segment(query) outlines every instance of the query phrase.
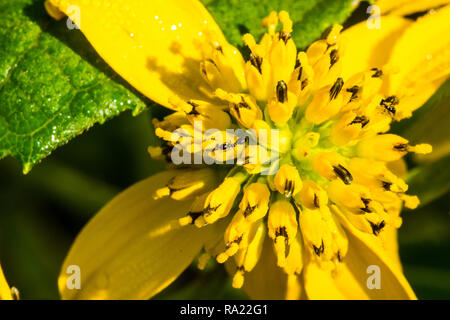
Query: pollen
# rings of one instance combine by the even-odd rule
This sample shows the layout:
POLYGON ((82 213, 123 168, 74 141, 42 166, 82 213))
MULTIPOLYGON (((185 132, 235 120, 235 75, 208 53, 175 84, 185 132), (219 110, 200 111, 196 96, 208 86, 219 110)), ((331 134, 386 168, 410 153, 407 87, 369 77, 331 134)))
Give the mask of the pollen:
POLYGON ((178 221, 181 226, 202 228, 220 221, 227 225, 221 245, 210 244, 216 249, 202 255, 198 264, 203 268, 212 254, 218 263, 229 263, 234 272, 233 287, 245 286, 245 277, 261 260, 263 245, 271 245, 277 265, 291 280, 301 275, 304 264, 315 262, 323 269, 334 275, 344 261, 349 248, 344 221, 372 237, 379 237, 387 226, 397 228, 401 225, 400 210, 402 206, 414 208, 419 204, 419 198, 405 194, 408 188, 404 180, 389 169, 392 162, 399 161, 408 153, 430 153, 432 147, 427 144, 411 145, 408 140, 388 132, 402 106, 398 97, 381 90, 388 70, 372 68, 347 78, 343 78, 341 58, 344 53, 340 33, 343 27, 335 24, 325 37, 311 44, 306 51, 298 51, 292 38, 293 26, 288 12, 272 13, 262 21, 267 30, 258 43, 251 34, 244 34, 243 40, 250 52, 245 60, 238 50, 227 43, 219 43, 211 37, 199 48, 204 58, 199 64, 199 72, 212 91, 205 101, 195 100, 184 101, 174 96, 169 101, 175 111, 161 120, 154 120, 157 136, 163 139, 163 146, 148 149, 153 157, 164 159, 169 166, 179 169, 180 174, 155 193, 154 198, 171 197, 177 200, 194 199, 191 210, 178 221), (173 159, 174 152, 186 160, 181 168, 173 159))

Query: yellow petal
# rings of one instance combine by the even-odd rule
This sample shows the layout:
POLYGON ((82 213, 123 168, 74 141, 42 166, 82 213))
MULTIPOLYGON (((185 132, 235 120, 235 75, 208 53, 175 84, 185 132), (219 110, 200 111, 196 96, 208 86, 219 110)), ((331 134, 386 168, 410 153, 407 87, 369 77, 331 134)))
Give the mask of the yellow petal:
POLYGON ((344 269, 336 278, 336 282, 341 291, 350 298, 393 299, 417 299, 412 289, 403 274, 398 261, 393 254, 397 249, 392 245, 393 236, 384 235, 384 237, 377 237, 371 234, 365 233, 354 227, 343 215, 340 211, 334 210, 343 226, 346 228, 349 242, 349 247, 348 252, 344 260, 344 269), (372 275, 372 271, 368 271, 369 266, 374 266, 379 267, 381 283, 380 289, 369 289, 367 285, 368 278, 372 275))
POLYGON ((168 98, 175 93, 183 99, 193 99, 206 98, 200 93, 199 88, 207 86, 200 74, 201 51, 199 49, 199 43, 204 42, 207 34, 215 41, 222 43, 226 41, 222 33, 211 16, 198 0, 153 0, 149 1, 135 0, 46 0, 51 4, 72 18, 101 57, 120 75, 134 87, 151 99, 169 108, 168 98))
POLYGON ((342 38, 345 44, 344 48, 345 52, 341 56, 342 62, 343 78, 347 79, 354 74, 360 72, 376 67, 381 69, 388 61, 393 47, 395 43, 408 26, 412 23, 410 20, 394 16, 381 17, 381 29, 369 29, 367 25, 366 21, 357 24, 346 30, 342 34, 342 38))
POLYGON ((304 278, 306 294, 308 299, 315 300, 341 300, 346 299, 346 296, 341 292, 336 283, 335 280, 329 271, 324 270, 319 266, 317 262, 310 261, 310 262, 306 264, 304 271, 304 278))
POLYGON ((378 236, 385 250, 387 255, 398 269, 401 273, 402 267, 399 254, 398 237, 398 229, 390 225, 386 225, 383 230, 378 236))
POLYGON ((0 300, 12 300, 13 296, 12 298, 11 290, 7 282, 0 264, 0 300))
POLYGON ((192 201, 176 201, 170 198, 154 199, 152 195, 157 189, 166 185, 177 173, 175 170, 157 174, 132 186, 117 196, 102 209, 85 227, 78 236, 64 262, 58 284, 62 299, 148 299, 171 283, 188 266, 205 243, 209 242, 214 235, 210 227, 199 229, 191 225, 183 227, 179 226, 178 219, 187 213, 192 201), (79 266, 81 274, 81 290, 69 289, 68 283, 73 284, 72 273, 67 274, 68 266, 79 266))
POLYGON ((437 89, 447 78, 450 71, 450 39, 448 36, 450 33, 450 5, 420 18, 407 29, 398 40, 392 50, 388 65, 398 70, 395 74, 390 75, 388 92, 399 97, 401 106, 399 118, 408 117, 410 113, 422 105, 437 89), (403 96, 407 96, 407 100, 403 100, 403 96))
POLYGON ((375 5, 379 6, 382 14, 407 15, 418 12, 421 12, 444 5, 449 4, 450 2, 449 0, 395 0, 378 0, 375 5))

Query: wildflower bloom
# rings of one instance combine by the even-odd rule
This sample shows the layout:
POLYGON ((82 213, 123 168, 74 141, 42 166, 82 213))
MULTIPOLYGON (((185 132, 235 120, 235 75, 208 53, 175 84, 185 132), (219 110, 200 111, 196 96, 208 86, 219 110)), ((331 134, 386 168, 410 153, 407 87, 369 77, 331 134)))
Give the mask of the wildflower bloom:
POLYGON ((401 224, 400 207, 415 208, 419 202, 417 197, 405 194, 408 187, 402 177, 401 158, 409 152, 430 153, 432 147, 427 144, 412 145, 404 138, 388 133, 391 123, 411 116, 412 112, 423 104, 447 77, 449 69, 448 33, 450 8, 445 7, 414 22, 395 16, 382 18, 383 28, 370 35, 364 22, 341 33, 342 27, 335 24, 323 38, 311 44, 306 51, 298 51, 291 37, 292 23, 287 12, 273 12, 262 21, 268 31, 258 43, 249 33, 242 37, 251 53, 245 60, 239 51, 228 43, 212 18, 199 2, 193 0, 155 1, 89 1, 47 0, 46 9, 54 18, 61 18, 73 4, 81 8, 80 28, 99 54, 126 80, 150 98, 175 112, 160 120, 154 119, 156 133, 164 142, 162 147, 149 147, 150 155, 167 161, 168 169, 129 188, 106 205, 78 236, 64 264, 59 286, 63 298, 149 298, 170 284, 200 252, 199 267, 203 267, 212 256, 232 274, 234 287, 243 289, 253 298, 416 298, 402 272, 397 251, 396 230, 401 224), (193 161, 199 153, 218 162, 233 161, 233 165, 174 165, 170 156, 175 150, 193 161), (83 281, 81 291, 67 289, 68 274, 64 272, 69 265, 80 265, 83 281), (367 285, 367 268, 374 265, 381 270, 381 288, 372 291, 367 285), (252 153, 250 140, 261 137, 270 129, 280 130, 274 145, 269 135, 258 141, 252 153), (251 130, 255 135, 248 138, 224 134, 230 128, 251 130), (206 130, 216 128, 219 134, 210 138, 206 130))

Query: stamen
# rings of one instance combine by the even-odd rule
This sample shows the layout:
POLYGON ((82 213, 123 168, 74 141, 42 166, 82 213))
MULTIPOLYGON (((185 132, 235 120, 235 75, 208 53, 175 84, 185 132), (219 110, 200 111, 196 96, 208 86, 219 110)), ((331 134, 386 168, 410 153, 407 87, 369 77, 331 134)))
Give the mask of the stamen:
POLYGON ((199 105, 190 100, 186 102, 193 107, 191 111, 186 114, 190 115, 200 115, 200 114, 196 109, 199 105))
POLYGON ((367 213, 371 213, 373 211, 368 207, 371 201, 370 199, 365 198, 361 198, 362 201, 365 207, 363 208, 361 208, 361 210, 367 213))
POLYGON ((336 99, 336 98, 340 92, 344 84, 344 82, 342 78, 338 78, 331 88, 330 91, 330 100, 336 99))
POLYGON ((372 78, 378 78, 382 76, 383 74, 382 70, 377 68, 372 68, 371 71, 375 71, 374 72, 372 76, 372 78))
POLYGON ((290 198, 292 195, 294 191, 295 187, 295 182, 291 180, 286 180, 284 189, 284 193, 286 197, 290 198))
MULTIPOLYGON (((387 168, 387 163, 399 159, 408 152, 425 153, 431 152, 431 146, 426 144, 412 145, 402 137, 387 132, 393 117, 398 118, 399 97, 383 95, 383 71, 376 67, 349 77, 345 84, 340 69, 342 51, 339 36, 342 27, 335 24, 322 39, 311 44, 306 52, 297 51, 292 36, 292 23, 286 11, 278 14, 274 11, 263 22, 269 29, 258 44, 249 33, 241 37, 250 50, 249 60, 245 62, 237 49, 226 43, 211 42, 201 55, 200 70, 214 94, 207 101, 170 98, 169 102, 176 112, 162 121, 155 120, 156 135, 166 140, 161 148, 148 149, 153 156, 169 159, 173 149, 193 158, 197 151, 207 151, 215 160, 236 160, 236 165, 217 188, 217 180, 205 187, 207 180, 188 176, 170 180, 167 185, 157 191, 157 197, 169 196, 176 199, 200 193, 187 214, 178 220, 181 226, 192 224, 200 228, 232 215, 224 234, 223 251, 217 254, 217 244, 211 248, 218 263, 223 263, 232 257, 236 266, 232 287, 242 288, 245 274, 253 269, 260 258, 265 238, 271 238, 278 266, 296 283, 304 264, 302 250, 306 250, 325 269, 335 269, 347 254, 349 240, 339 218, 338 210, 348 215, 350 223, 367 234, 379 235, 386 225, 398 227, 400 218, 394 213, 394 203, 403 201, 406 208, 419 205, 418 198, 406 195, 407 184, 387 168), (276 127, 281 134, 276 136, 280 144, 274 145, 267 132, 276 127), (255 133, 229 135, 228 128, 255 130, 255 133), (217 127, 222 137, 207 137, 206 130, 217 127), (195 131, 194 121, 206 121, 202 129, 195 131), (196 131, 200 131, 200 142, 189 142, 196 131), (252 149, 254 141, 258 150, 267 151, 264 156, 252 149), (239 85, 229 85, 236 79, 239 85), (262 173, 266 168, 269 172, 267 176, 262 173), (279 20, 284 25, 277 27, 279 20)), ((199 265, 203 268, 213 253, 209 252, 200 256, 199 265)), ((222 174, 215 170, 211 177, 216 178, 222 174)))
POLYGON ((206 253, 200 254, 202 255, 198 258, 198 262, 197 267, 199 270, 204 270, 206 267, 211 257, 211 255, 210 254, 205 252, 206 253))
POLYGON ((252 214, 253 212, 257 207, 256 205, 252 207, 249 204, 245 210, 243 214, 244 214, 244 217, 246 217, 252 214))
POLYGON ((382 185, 382 186, 386 191, 390 191, 391 189, 392 182, 391 184, 391 182, 381 181, 382 185))
POLYGON ((285 259, 289 254, 290 249, 289 242, 289 238, 287 232, 286 227, 281 227, 276 230, 275 237, 275 245, 279 239, 279 237, 284 238, 284 249, 285 247, 284 254, 285 259))
POLYGON ((333 25, 333 26, 326 37, 326 39, 328 46, 331 46, 337 44, 340 32, 343 28, 341 25, 333 25))
POLYGON ((217 45, 215 49, 221 53, 223 56, 224 54, 222 46, 218 45, 218 47, 217 45))
POLYGON ((354 120, 348 125, 357 124, 361 124, 361 128, 363 128, 369 123, 369 119, 365 116, 358 116, 354 118, 354 120))
POLYGON ((279 192, 279 193, 285 195, 288 199, 292 196, 297 194, 302 188, 302 181, 298 171, 296 167, 286 164, 281 166, 281 167, 276 174, 274 179, 274 183, 275 187, 279 192))
POLYGON ((332 51, 331 49, 330 56, 330 69, 332 68, 335 63, 339 60, 338 51, 337 49, 333 49, 332 51))
MULTIPOLYGON (((298 75, 297 80, 300 81, 301 79, 301 77, 303 72, 303 68, 304 67, 300 66, 298 75)), ((300 61, 298 60, 297 60, 298 62, 300 61)))
POLYGON ((393 148, 398 151, 403 152, 408 152, 408 146, 409 148, 408 144, 404 143, 401 143, 394 145, 393 148))
POLYGON ((210 216, 212 213, 213 212, 217 210, 222 204, 220 204, 215 207, 211 207, 209 203, 205 209, 204 208, 201 215, 205 216, 206 217, 210 216))
POLYGON ((237 288, 238 289, 242 287, 244 283, 244 272, 243 267, 238 267, 236 272, 233 277, 232 284, 233 288, 237 288))
POLYGON ((333 170, 338 177, 344 182, 344 184, 348 185, 352 183, 353 179, 352 175, 350 173, 346 168, 339 164, 338 166, 333 166, 333 170))
POLYGON ((370 225, 372 229, 373 234, 376 236, 380 233, 385 226, 385 222, 384 220, 377 224, 373 223, 369 221, 370 225))
POLYGON ((281 236, 287 238, 287 234, 286 227, 281 227, 277 229, 275 233, 275 237, 281 236))
POLYGON ((291 39, 291 35, 290 33, 286 33, 282 31, 280 31, 279 34, 279 39, 284 41, 285 44, 287 44, 288 40, 291 39))
POLYGON ((396 113, 396 110, 394 106, 399 104, 399 99, 395 96, 390 96, 385 99, 382 99, 380 103, 380 105, 381 105, 393 115, 397 114, 396 113))
POLYGON ((316 255, 320 257, 321 254, 325 252, 324 251, 325 248, 323 240, 322 241, 321 246, 319 247, 314 246, 316 245, 312 245, 313 247, 314 252, 316 255))
POLYGON ((280 103, 282 103, 287 102, 288 98, 287 90, 287 86, 285 82, 282 80, 278 82, 276 90, 277 92, 277 98, 280 103))
POLYGON ((302 90, 307 86, 309 82, 308 79, 304 79, 301 83, 301 88, 302 90))
POLYGON ((250 61, 253 66, 258 70, 261 75, 262 73, 262 71, 261 67, 263 60, 263 58, 256 55, 252 53, 250 53, 250 61))
POLYGON ((272 35, 275 33, 276 28, 278 24, 278 16, 276 12, 274 11, 272 11, 269 15, 269 16, 263 19, 262 24, 268 28, 268 32, 271 36, 272 35))
POLYGON ((352 94, 348 102, 351 102, 357 98, 358 98, 358 95, 357 95, 359 91, 360 87, 356 85, 352 86, 354 87, 348 88, 347 87, 346 91, 352 93, 352 94))
POLYGON ((313 202, 315 207, 318 208, 320 208, 319 202, 318 199, 319 201, 317 194, 314 194, 314 198, 313 202))

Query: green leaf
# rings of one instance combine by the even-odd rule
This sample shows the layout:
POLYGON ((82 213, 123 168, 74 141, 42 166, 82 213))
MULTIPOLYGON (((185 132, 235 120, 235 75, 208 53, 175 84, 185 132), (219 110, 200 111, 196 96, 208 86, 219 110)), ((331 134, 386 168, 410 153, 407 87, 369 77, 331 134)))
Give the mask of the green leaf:
MULTIPOLYGON (((102 123, 125 110, 132 110, 133 114, 137 114, 145 108, 148 101, 122 80, 97 54, 78 30, 68 30, 65 20, 58 22, 52 20, 46 13, 43 6, 43 0, 0 0, 0 159, 10 154, 21 161, 25 173, 29 172, 33 166, 47 156, 56 148, 98 123, 102 123)), ((332 1, 328 0, 303 1, 289 0, 251 0, 245 2, 236 0, 202 0, 223 29, 229 41, 237 45, 242 44, 241 35, 249 31, 258 38, 265 31, 260 21, 273 10, 288 10, 294 22, 294 39, 299 47, 304 47, 320 36, 325 29, 334 23, 342 23, 354 9, 353 0, 332 1)))
POLYGON ((34 165, 47 156, 56 148, 98 123, 102 123, 128 109, 137 114, 146 107, 143 99, 103 62, 78 30, 68 30, 65 19, 57 23, 45 13, 42 0, 0 0, 0 159, 10 154, 22 162, 24 173, 28 172, 34 165))
POLYGON ((293 38, 296 44, 300 48, 305 48, 312 42, 320 37, 324 30, 336 23, 343 23, 346 18, 350 15, 355 8, 355 1, 351 0, 309 0, 305 1, 293 0, 248 0, 244 1, 238 0, 201 0, 213 16, 223 31, 229 42, 240 47, 243 43, 241 38, 244 33, 251 33, 258 40, 266 30, 261 24, 261 20, 265 17, 272 11, 279 11, 284 10, 288 11, 293 22, 293 38))
POLYGON ((418 195, 421 202, 421 206, 425 205, 447 193, 450 189, 450 170, 448 169, 450 165, 450 155, 435 162, 422 165, 416 167, 410 171, 407 178, 407 182, 409 186, 408 193, 418 195))

